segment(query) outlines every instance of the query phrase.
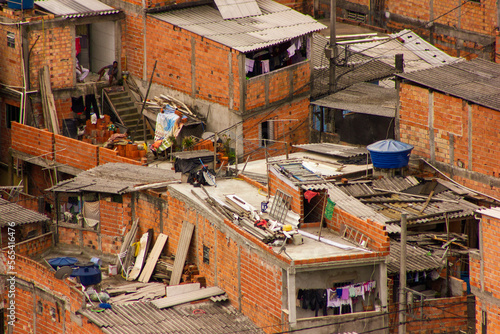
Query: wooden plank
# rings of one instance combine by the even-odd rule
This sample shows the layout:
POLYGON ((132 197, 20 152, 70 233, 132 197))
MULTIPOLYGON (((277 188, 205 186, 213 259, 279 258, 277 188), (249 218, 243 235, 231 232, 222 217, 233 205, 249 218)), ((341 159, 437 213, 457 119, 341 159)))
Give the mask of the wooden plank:
POLYGON ((151 252, 150 253, 146 262, 146 264, 139 278, 139 282, 148 283, 155 267, 158 259, 167 241, 168 237, 167 235, 160 233, 151 252))
POLYGON ((173 271, 169 285, 175 285, 179 284, 182 275, 185 262, 191 239, 194 228, 194 225, 187 222, 184 222, 183 224, 175 258, 173 271))
POLYGON ((212 287, 203 289, 186 293, 179 295, 157 299, 150 302, 161 309, 181 304, 202 299, 208 298, 214 296, 220 295, 225 293, 224 290, 217 287, 212 287))
POLYGON ((168 297, 170 297, 190 292, 200 290, 201 287, 200 283, 192 283, 188 284, 184 284, 172 286, 167 286, 166 289, 166 293, 168 297))
POLYGON ((144 259, 146 255, 147 250, 148 240, 150 238, 150 234, 151 233, 147 232, 142 235, 142 236, 140 240, 140 248, 139 253, 136 258, 136 261, 133 268, 130 273, 127 279, 128 281, 137 279, 142 269, 144 263, 144 259))
POLYGON ((117 273, 120 273, 121 271, 122 266, 120 260, 120 254, 122 254, 129 249, 131 242, 131 241, 135 240, 136 235, 138 227, 139 218, 135 219, 137 220, 134 220, 132 225, 130 231, 126 234, 119 253, 118 256, 116 263, 115 263, 117 267, 117 273))

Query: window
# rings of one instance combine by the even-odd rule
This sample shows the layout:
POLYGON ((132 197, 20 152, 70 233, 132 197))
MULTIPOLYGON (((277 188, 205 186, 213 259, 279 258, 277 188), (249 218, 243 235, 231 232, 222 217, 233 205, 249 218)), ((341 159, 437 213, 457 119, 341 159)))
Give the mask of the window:
POLYGON ((7 46, 13 48, 15 48, 15 34, 11 32, 8 32, 7 35, 7 46))
POLYGON ((7 117, 6 122, 6 126, 7 128, 11 128, 11 124, 13 121, 18 122, 20 122, 20 108, 7 104, 6 105, 6 115, 7 117))
POLYGON ((268 140, 273 140, 274 138, 274 130, 273 121, 265 121, 259 124, 259 145, 262 147, 268 146, 273 143, 268 141, 266 144, 267 139, 268 140))
POLYGON ((350 11, 348 9, 347 13, 347 17, 348 19, 360 22, 366 22, 366 15, 362 13, 358 12, 350 11))
POLYGON ((203 246, 203 263, 208 264, 209 264, 210 260, 209 261, 210 255, 210 248, 204 245, 203 246))

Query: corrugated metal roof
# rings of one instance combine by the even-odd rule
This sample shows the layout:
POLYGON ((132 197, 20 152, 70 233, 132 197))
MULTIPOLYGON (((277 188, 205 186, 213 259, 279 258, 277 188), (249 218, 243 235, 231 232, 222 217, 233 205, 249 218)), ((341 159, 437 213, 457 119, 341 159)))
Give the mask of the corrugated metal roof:
POLYGON ((83 172, 71 179, 60 182, 48 190, 59 192, 94 192, 120 194, 136 191, 136 187, 149 185, 153 186, 159 183, 180 180, 180 176, 173 171, 169 170, 146 167, 123 163, 108 163, 83 172))
POLYGON ((397 74, 397 76, 426 87, 484 106, 495 110, 500 111, 500 74, 500 65, 490 61, 477 58, 470 61, 464 61, 409 73, 405 73, 397 74))
MULTIPOLYGON (((440 261, 440 257, 431 254, 426 250, 417 246, 407 244, 406 251, 406 262, 407 272, 419 272, 428 271, 440 268, 443 265, 440 261)), ((387 266, 388 274, 397 274, 400 272, 401 252, 401 243, 393 240, 390 241, 390 253, 389 257, 390 261, 387 266)))
POLYGON ((60 15, 64 18, 69 18, 100 15, 105 15, 119 13, 120 11, 97 0, 44 0, 42 1, 36 1, 35 4, 43 9, 56 15, 60 15))
POLYGON ((224 19, 232 19, 245 17, 257 15, 261 15, 262 13, 255 0, 215 0, 216 5, 224 19))
MULTIPOLYGON (((345 58, 345 47, 339 45, 337 48, 339 56, 338 66, 336 66, 336 90, 342 90, 356 83, 363 82, 369 82, 382 79, 393 76, 395 69, 393 65, 389 65, 377 59, 360 54, 355 54, 350 56, 348 64, 343 64, 343 60, 339 57, 345 58)), ((313 96, 319 96, 327 94, 329 90, 329 62, 325 55, 325 48, 328 43, 328 39, 319 34, 314 34, 312 52, 313 76, 313 96)))
POLYGON ((146 333, 212 333, 216 334, 234 332, 257 333, 265 333, 233 307, 208 301, 195 304, 186 304, 160 310, 148 302, 137 302, 125 305, 113 305, 112 309, 107 309, 101 312, 94 312, 90 310, 83 310, 77 311, 102 329, 103 333, 135 333, 139 334, 146 333))
POLYGON ((24 224, 42 222, 51 220, 45 215, 32 210, 27 209, 19 205, 0 198, 0 226, 7 226, 8 223, 15 223, 16 226, 24 224))
POLYGON ((311 144, 307 144, 293 145, 293 147, 300 148, 305 150, 333 156, 341 157, 346 158, 352 158, 354 157, 368 154, 368 150, 364 147, 356 147, 345 145, 336 144, 328 143, 315 143, 311 144))
POLYGON ((400 233, 401 230, 399 222, 401 218, 401 214, 407 214, 408 225, 413 225, 440 222, 444 222, 447 214, 449 219, 457 219, 471 217, 478 208, 480 207, 470 202, 465 200, 460 196, 444 188, 444 186, 434 195, 429 203, 425 205, 426 199, 411 196, 411 188, 420 187, 420 181, 412 176, 404 178, 400 177, 384 178, 370 182, 350 183, 337 185, 338 188, 346 194, 355 198, 370 212, 376 212, 383 217, 382 221, 386 223, 388 233, 400 233), (376 189, 382 189, 394 192, 400 192, 407 191, 409 195, 399 194, 388 194, 376 189), (422 213, 419 212, 423 209, 422 213))
POLYGON ((269 0, 256 0, 262 14, 255 16, 225 20, 218 10, 207 5, 188 8, 155 14, 151 16, 227 46, 241 52, 248 52, 274 45, 326 28, 327 27, 308 16, 300 13, 288 7, 269 0))
POLYGON ((312 104, 335 109, 347 110, 352 112, 387 117, 395 117, 395 112, 398 95, 397 89, 384 88, 378 85, 361 82, 353 85, 341 91, 329 95, 321 99, 310 102, 312 104))
MULTIPOLYGON (((403 54, 404 64, 404 69, 407 73, 462 61, 465 59, 452 57, 437 48, 410 30, 403 30, 397 33, 389 35, 390 39, 337 46, 338 54, 338 64, 344 65, 336 67, 337 89, 342 89, 358 82, 368 82, 391 77, 396 73, 395 66, 395 54, 403 54)), ((313 52, 312 59, 314 70, 314 77, 313 96, 319 96, 328 93, 329 63, 324 54, 324 50, 329 40, 320 35, 315 33, 313 43, 313 52)))
POLYGON ((500 207, 496 207, 494 208, 482 209, 475 211, 478 213, 482 215, 486 215, 497 219, 500 219, 500 207))

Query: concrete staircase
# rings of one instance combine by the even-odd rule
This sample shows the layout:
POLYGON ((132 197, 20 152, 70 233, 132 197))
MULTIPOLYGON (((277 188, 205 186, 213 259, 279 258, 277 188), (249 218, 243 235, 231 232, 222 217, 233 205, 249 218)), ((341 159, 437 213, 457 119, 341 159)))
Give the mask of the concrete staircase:
MULTIPOLYGON (((122 87, 114 87, 112 88, 103 90, 105 103, 107 103, 117 118, 117 122, 119 123, 128 129, 128 133, 133 141, 144 141, 144 117, 139 114, 140 110, 136 105, 135 99, 129 91, 122 87)), ((151 140, 153 137, 150 130, 150 124, 146 124, 146 140, 151 140)))

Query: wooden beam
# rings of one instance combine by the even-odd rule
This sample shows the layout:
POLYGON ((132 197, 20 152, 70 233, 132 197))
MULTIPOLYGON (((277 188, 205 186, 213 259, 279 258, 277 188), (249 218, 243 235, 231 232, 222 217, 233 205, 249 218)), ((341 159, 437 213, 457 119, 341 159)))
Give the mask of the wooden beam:
POLYGON ((168 237, 167 235, 160 233, 158 236, 154 246, 148 257, 146 264, 138 279, 139 281, 144 283, 148 283, 155 267, 158 259, 167 241, 168 237))
POLYGON ((194 228, 194 225, 188 222, 184 222, 181 232, 177 249, 177 254, 176 252, 175 257, 174 266, 169 286, 170 285, 176 285, 180 283, 181 278, 183 271, 186 258, 194 228))

